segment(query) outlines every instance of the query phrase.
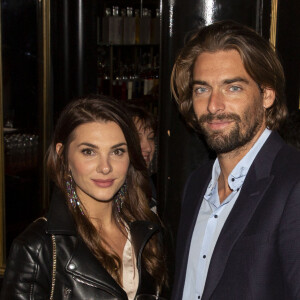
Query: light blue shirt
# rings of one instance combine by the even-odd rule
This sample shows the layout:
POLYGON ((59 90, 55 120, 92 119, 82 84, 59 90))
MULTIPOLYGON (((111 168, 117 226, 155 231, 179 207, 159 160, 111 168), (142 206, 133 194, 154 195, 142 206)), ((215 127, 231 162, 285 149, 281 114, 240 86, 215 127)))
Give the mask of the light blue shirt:
POLYGON ((217 240, 225 222, 233 207, 238 197, 244 181, 250 167, 261 148, 269 136, 271 131, 266 128, 262 134, 247 154, 239 162, 232 171, 228 178, 228 184, 232 192, 221 204, 218 193, 218 179, 221 171, 218 159, 215 160, 212 171, 212 178, 207 188, 197 219, 194 229, 189 254, 183 296, 182 300, 196 300, 201 299, 203 292, 210 262, 217 240))

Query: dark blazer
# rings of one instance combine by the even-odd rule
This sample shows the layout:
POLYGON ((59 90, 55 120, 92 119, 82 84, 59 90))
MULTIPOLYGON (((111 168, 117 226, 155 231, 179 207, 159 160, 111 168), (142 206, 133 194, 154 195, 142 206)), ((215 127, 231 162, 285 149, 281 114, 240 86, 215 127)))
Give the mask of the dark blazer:
MULTIPOLYGON (((239 196, 221 231, 212 256, 203 293, 201 300, 300 300, 300 153, 283 142, 279 135, 273 131, 256 157, 247 175, 239 196)), ((208 163, 194 171, 186 183, 182 205, 181 217, 177 239, 176 269, 172 300, 182 299, 187 264, 190 245, 194 227, 205 192, 211 179, 212 163, 208 163)))
MULTIPOLYGON (((52 199, 47 221, 39 219, 28 227, 13 243, 7 265, 0 298, 4 300, 39 299, 49 299, 52 280, 52 244, 51 235, 55 235, 57 248, 55 286, 53 299, 69 299, 80 300, 84 299, 127 300, 126 293, 109 274, 95 257, 77 233, 74 221, 61 195, 57 195, 52 199)), ((155 294, 155 288, 154 281, 141 265, 141 255, 145 245, 152 235, 158 231, 158 225, 143 221, 137 221, 130 224, 130 229, 132 241, 137 259, 137 264, 140 280, 137 294, 142 293, 155 294)))

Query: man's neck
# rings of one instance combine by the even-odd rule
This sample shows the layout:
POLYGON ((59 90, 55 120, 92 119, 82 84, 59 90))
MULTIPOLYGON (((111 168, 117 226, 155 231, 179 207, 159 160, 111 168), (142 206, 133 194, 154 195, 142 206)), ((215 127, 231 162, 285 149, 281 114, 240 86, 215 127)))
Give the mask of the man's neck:
POLYGON ((218 154, 218 158, 221 171, 218 180, 218 188, 220 203, 224 201, 232 191, 229 186, 228 182, 228 178, 232 171, 239 162, 250 150, 257 141, 265 129, 265 127, 262 127, 252 140, 242 147, 235 149, 231 152, 227 153, 218 154))

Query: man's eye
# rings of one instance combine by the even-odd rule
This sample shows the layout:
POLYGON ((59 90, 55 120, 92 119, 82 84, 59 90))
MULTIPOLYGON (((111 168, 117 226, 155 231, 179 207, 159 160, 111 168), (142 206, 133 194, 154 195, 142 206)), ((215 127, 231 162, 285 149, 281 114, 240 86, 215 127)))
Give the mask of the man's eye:
POLYGON ((228 89, 232 92, 235 92, 243 90, 240 88, 242 87, 236 86, 232 86, 228 89))
POLYGON ((195 89, 195 94, 202 94, 207 91, 207 88, 203 87, 198 87, 196 88, 195 89))

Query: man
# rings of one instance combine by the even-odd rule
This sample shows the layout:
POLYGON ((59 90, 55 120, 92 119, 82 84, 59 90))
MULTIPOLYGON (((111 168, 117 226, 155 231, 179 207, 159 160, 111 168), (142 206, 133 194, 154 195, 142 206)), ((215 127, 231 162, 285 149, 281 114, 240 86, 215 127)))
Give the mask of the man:
POLYGON ((300 298, 300 156, 298 152, 286 144, 276 132, 286 115, 286 109, 284 95, 284 76, 282 67, 272 47, 252 29, 230 21, 222 21, 200 29, 182 49, 174 65, 171 81, 172 90, 181 112, 191 126, 203 133, 208 145, 217 153, 217 160, 200 167, 192 173, 186 184, 183 197, 182 208, 177 240, 176 271, 172 299, 200 300, 295 300, 300 298))

